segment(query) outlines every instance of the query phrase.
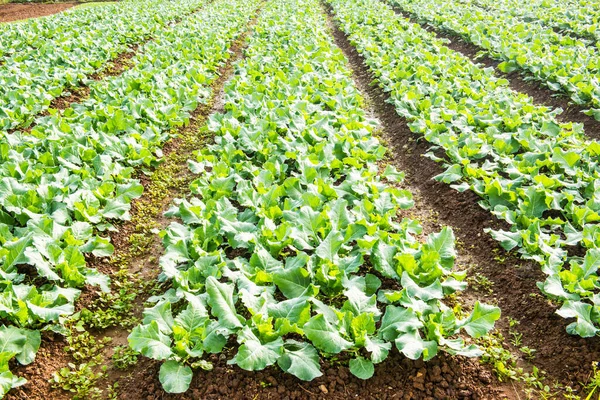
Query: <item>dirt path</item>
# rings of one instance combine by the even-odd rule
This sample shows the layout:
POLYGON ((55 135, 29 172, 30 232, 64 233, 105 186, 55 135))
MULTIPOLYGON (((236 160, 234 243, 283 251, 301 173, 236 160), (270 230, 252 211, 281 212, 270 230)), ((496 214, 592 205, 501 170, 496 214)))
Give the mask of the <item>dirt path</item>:
POLYGON ((424 226, 425 233, 449 226, 454 229, 458 242, 458 268, 468 268, 474 288, 467 291, 466 295, 490 303, 495 303, 502 309, 503 317, 498 325, 503 336, 507 339, 513 337, 512 332, 522 334, 521 343, 516 347, 507 340, 504 344, 519 356, 519 364, 531 369, 531 364, 515 348, 525 346, 536 350, 533 364, 547 373, 546 383, 551 384, 557 381, 576 390, 582 389, 580 383, 588 380, 593 361, 600 361, 600 342, 598 338, 584 339, 567 334, 565 327, 568 322, 554 313, 557 307, 540 294, 535 282, 544 280, 544 276, 536 263, 524 261, 507 253, 483 230, 487 227, 495 228, 506 227, 478 205, 479 198, 471 192, 460 193, 443 183, 431 179, 444 170, 440 165, 423 156, 431 145, 410 131, 405 120, 397 115, 393 106, 385 101, 389 98, 378 86, 371 84, 375 78, 369 71, 362 58, 339 29, 334 29, 335 41, 344 51, 351 64, 361 90, 368 100, 383 129, 383 138, 391 149, 390 159, 398 168, 406 173, 405 187, 415 196, 415 207, 409 210, 407 215, 419 220, 424 226), (519 322, 518 326, 509 327, 509 317, 519 322))
POLYGON ((567 123, 572 122, 584 124, 585 133, 588 137, 595 140, 600 140, 600 122, 582 112, 590 107, 572 104, 568 95, 551 90, 538 81, 525 80, 526 72, 518 70, 507 74, 501 71, 497 67, 500 62, 485 55, 477 55, 486 50, 464 40, 460 36, 436 27, 430 24, 420 22, 418 18, 396 6, 390 5, 397 14, 419 25, 439 38, 448 40, 447 47, 462 54, 473 61, 494 69, 494 74, 499 77, 507 79, 511 88, 517 92, 524 93, 533 98, 535 104, 555 108, 560 108, 564 111, 557 116, 558 121, 567 123))
POLYGON ((38 3, 30 3, 26 4, 16 3, 0 4, 0 23, 9 22, 52 15, 81 4, 77 2, 70 2, 68 3, 58 3, 54 4, 38 3))

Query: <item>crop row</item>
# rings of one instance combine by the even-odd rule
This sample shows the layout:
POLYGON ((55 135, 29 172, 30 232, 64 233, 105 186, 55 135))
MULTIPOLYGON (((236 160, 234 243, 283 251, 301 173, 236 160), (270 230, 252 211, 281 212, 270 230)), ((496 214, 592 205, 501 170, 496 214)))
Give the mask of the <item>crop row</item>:
POLYGON ((127 0, 119 4, 107 4, 100 7, 73 8, 64 12, 45 17, 29 19, 6 24, 0 24, 0 62, 3 62, 2 58, 21 53, 29 53, 36 48, 43 47, 49 42, 60 38, 70 41, 88 27, 99 21, 108 21, 122 11, 130 12, 135 5, 135 1, 127 0))
POLYGON ((460 317, 442 302, 446 296, 465 288, 464 273, 453 271, 455 255, 453 232, 447 227, 420 242, 414 237, 422 230, 416 221, 397 218, 398 209, 412 207, 412 195, 394 185, 403 178, 391 165, 381 171, 378 166, 386 150, 374 136, 375 124, 364 115, 363 100, 353 82, 343 53, 334 45, 318 0, 271 0, 266 4, 248 44, 244 60, 237 63, 235 76, 225 87, 225 113, 210 116, 208 129, 216 134, 214 143, 199 151, 190 166, 199 176, 190 186, 192 199, 179 199, 167 215, 177 217, 184 223, 173 222, 162 234, 166 253, 161 257, 162 277, 173 285, 152 307, 145 310, 143 322, 128 336, 131 347, 148 357, 163 361, 159 376, 166 392, 185 392, 191 381, 194 368, 211 368, 202 356, 207 353, 220 353, 231 338, 238 340, 237 354, 227 362, 252 372, 274 365, 304 381, 320 376, 320 355, 346 354, 351 372, 362 380, 372 377, 375 364, 384 361, 394 346, 410 359, 432 359, 440 350, 474 357, 482 353, 475 345, 465 343, 458 333, 464 331, 473 338, 487 333, 500 313, 497 308, 477 303, 472 313, 460 317))
POLYGON ((537 0, 526 2, 522 2, 515 0, 467 0, 468 3, 472 3, 490 10, 497 10, 522 19, 527 22, 539 22, 549 27, 585 38, 592 39, 595 45, 600 39, 600 10, 594 11, 594 6, 598 6, 598 2, 578 1, 574 1, 566 2, 554 0, 550 1, 544 0, 537 0))
POLYGON ((574 103, 591 108, 585 112, 600 121, 600 80, 598 74, 600 66, 600 56, 594 47, 589 47, 587 41, 563 35, 534 21, 526 22, 505 12, 497 11, 487 11, 475 6, 456 3, 448 3, 442 0, 389 0, 390 2, 422 19, 453 33, 478 46, 491 57, 503 61, 498 67, 505 72, 511 72, 517 70, 523 71, 550 89, 567 94, 574 103))
MULTIPOLYGON (((144 0, 139 2, 135 1, 125 1, 117 6, 95 7, 96 19, 90 20, 87 14, 71 13, 68 22, 73 22, 72 15, 80 15, 85 24, 72 27, 65 23, 64 18, 57 18, 54 35, 34 41, 34 45, 5 58, 0 66, 0 129, 6 130, 29 126, 37 114, 48 109, 53 99, 60 96, 71 87, 76 87, 90 75, 103 69, 108 61, 127 51, 131 45, 142 42, 151 36, 156 35, 170 23, 202 5, 206 0, 186 0, 174 2, 162 0, 144 0)), ((13 30, 20 33, 24 29, 37 30, 33 27, 37 23, 43 26, 49 23, 45 18, 27 24, 26 29, 19 24, 11 24, 13 30)), ((6 46, 16 46, 10 41, 6 46)))
MULTIPOLYGON (((30 134, 18 133, 3 136, 0 141, 0 241, 3 245, 0 249, 0 318, 13 326, 0 326, 0 386, 4 392, 24 381, 13 376, 8 369, 8 361, 15 356, 23 365, 31 362, 40 343, 40 332, 32 329, 60 322, 60 318, 72 313, 79 290, 84 284, 97 285, 108 291, 109 278, 86 266, 85 255, 108 256, 114 251, 108 239, 97 233, 113 229, 112 221, 129 219, 130 201, 142 194, 142 187, 134 176, 134 167, 146 168, 157 164, 161 154, 160 148, 174 129, 187 123, 191 112, 201 103, 208 101, 218 67, 229 57, 228 50, 233 41, 243 30, 253 9, 252 4, 238 7, 235 13, 229 12, 225 1, 220 1, 189 17, 170 29, 157 31, 154 41, 148 42, 134 60, 134 66, 120 75, 91 85, 90 98, 83 103, 74 105, 62 114, 40 118, 30 134)), ((44 329, 60 329, 55 325, 49 325, 44 329)))
MULTIPOLYGON (((131 18, 135 17, 135 13, 143 10, 138 7, 139 2, 128 0, 112 4, 106 3, 99 7, 76 7, 63 12, 45 17, 28 19, 24 21, 19 21, 8 24, 0 24, 0 63, 4 62, 4 57, 17 56, 21 61, 34 55, 35 49, 49 46, 49 44, 72 43, 75 38, 84 35, 86 31, 91 29, 96 30, 95 26, 100 22, 104 26, 123 14, 127 14, 131 18)), ((196 7, 193 3, 185 1, 177 1, 167 6, 171 9, 178 8, 183 15, 196 7)), ((156 7, 157 1, 143 0, 142 4, 148 7, 156 7)), ((121 20, 117 20, 114 29, 119 30, 127 29, 121 20)), ((137 39, 132 35, 128 34, 125 40, 134 41, 137 39)), ((158 21, 166 17, 158 13, 154 18, 158 21)), ((106 31, 106 35, 111 35, 111 31, 106 31)))
POLYGON ((49 39, 59 34, 66 35, 71 35, 82 29, 87 25, 92 23, 96 20, 109 18, 111 14, 116 14, 118 9, 118 5, 114 4, 100 7, 73 8, 64 12, 45 17, 28 19, 23 21, 16 21, 12 23, 4 23, 0 24, 0 59, 22 51, 26 52, 36 47, 42 46, 49 39), (71 27, 72 29, 68 29, 65 27, 71 27))
POLYGON ((330 0, 342 29, 364 58, 399 115, 407 119, 411 130, 422 135, 434 145, 432 150, 444 150, 446 158, 441 160, 430 152, 429 156, 444 163, 448 170, 437 177, 460 191, 471 190, 481 197, 480 205, 509 224, 511 231, 491 231, 492 235, 507 249, 517 248, 524 257, 538 261, 549 278, 539 287, 547 294, 564 303, 558 314, 567 317, 575 317, 576 321, 568 326, 568 332, 586 337, 596 335, 599 325, 598 270, 600 259, 600 143, 586 141, 578 124, 558 124, 552 111, 533 104, 532 99, 509 89, 506 80, 495 78, 490 69, 481 69, 466 58, 446 47, 430 33, 396 14, 389 6, 377 0, 330 0))

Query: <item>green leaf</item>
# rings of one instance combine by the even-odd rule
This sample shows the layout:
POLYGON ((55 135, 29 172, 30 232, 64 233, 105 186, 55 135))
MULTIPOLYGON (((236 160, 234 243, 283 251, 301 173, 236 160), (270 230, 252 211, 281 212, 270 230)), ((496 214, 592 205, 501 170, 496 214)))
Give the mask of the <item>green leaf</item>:
POLYGON ((284 295, 287 299, 292 299, 303 295, 311 284, 311 279, 307 270, 300 267, 294 268, 286 268, 273 274, 273 281, 277 286, 277 287, 284 295))
POLYGON ((415 297, 427 302, 434 299, 444 299, 443 289, 441 284, 437 278, 431 285, 423 287, 419 286, 414 280, 410 278, 409 274, 405 271, 402 275, 401 284, 405 289, 409 297, 415 297))
POLYGON ((318 377, 322 376, 322 372, 320 371, 319 356, 316 349, 311 344, 300 342, 293 340, 287 340, 284 344, 283 354, 277 361, 280 368, 284 371, 291 374, 304 381, 310 381, 318 377))
POLYGON ((192 369, 188 366, 183 365, 176 361, 170 360, 161 365, 159 373, 159 379, 164 390, 168 393, 183 393, 189 388, 193 375, 192 369))
POLYGON ((296 323, 303 325, 310 317, 310 304, 308 301, 308 297, 299 297, 288 300, 281 301, 274 304, 269 304, 268 309, 269 316, 270 316, 287 320, 292 323, 296 323))
POLYGON ((204 326, 208 318, 208 314, 206 310, 198 304, 190 302, 186 309, 185 309, 177 315, 174 322, 178 325, 184 328, 187 332, 192 332, 199 328, 204 326))
POLYGON ((378 338, 368 336, 365 340, 365 349, 371 353, 371 361, 374 363, 380 363, 386 359, 392 346, 391 343, 382 340, 378 338))
POLYGON ((13 326, 0 326, 0 353, 11 353, 15 355, 21 353, 25 346, 28 338, 24 330, 18 328, 13 326))
POLYGON ((387 244, 379 239, 373 248, 372 261, 374 268, 386 277, 395 279, 399 279, 399 277, 395 267, 396 263, 394 257, 397 251, 396 247, 387 244))
POLYGON ((540 218, 544 212, 549 209, 546 203, 546 192, 542 189, 537 189, 534 187, 529 187, 525 193, 525 199, 520 207, 525 216, 531 218, 533 217, 540 218))
POLYGON ((313 317, 303 327, 306 337, 319 349, 327 353, 336 354, 348 349, 352 347, 352 343, 344 339, 341 335, 338 329, 326 321, 323 314, 319 314, 313 317))
POLYGON ((111 199, 107 201, 107 202, 102 212, 104 218, 123 219, 129 219, 127 218, 123 218, 127 215, 130 208, 130 204, 118 199, 111 199))
POLYGON ((229 285, 218 281, 213 277, 211 276, 206 279, 206 290, 209 296, 208 299, 208 303, 211 307, 211 313, 218 318, 222 326, 230 329, 241 328, 244 320, 242 316, 238 315, 235 308, 233 295, 234 289, 234 284, 229 285))
POLYGON ((455 247, 455 237, 452 229, 448 227, 444 227, 439 233, 433 233, 428 236, 426 242, 429 248, 437 252, 447 268, 451 267, 456 256, 455 247))
POLYGON ((579 300, 579 296, 576 294, 567 292, 564 288, 559 275, 557 274, 548 276, 546 280, 537 284, 541 291, 547 295, 551 296, 556 297, 562 300, 579 300))
POLYGON ((382 338, 388 341, 393 341, 398 337, 399 333, 403 333, 411 331, 417 330, 423 327, 423 323, 419 320, 414 311, 401 307, 397 307, 392 305, 388 305, 382 320, 378 335, 382 338))
POLYGON ((153 307, 145 309, 143 314, 144 316, 143 323, 148 324, 152 321, 156 321, 159 327, 159 331, 169 334, 172 332, 172 327, 174 323, 171 310, 171 303, 167 301, 162 301, 158 303, 153 307))
POLYGON ((202 345, 205 351, 215 354, 221 352, 227 342, 227 336, 229 333, 229 331, 221 327, 217 321, 212 321, 205 329, 203 334, 203 338, 202 345))
POLYGON ((243 331, 239 334, 240 341, 244 343, 239 348, 237 353, 233 359, 228 362, 232 364, 236 364, 241 368, 245 370, 252 371, 261 370, 275 363, 279 358, 283 351, 283 341, 281 337, 276 338, 274 341, 263 344, 251 331, 249 327, 244 327, 243 331))
POLYGON ((405 174, 404 172, 398 172, 395 166, 388 164, 386 167, 382 176, 392 182, 400 183, 404 180, 405 174))
POLYGON ((5 272, 11 272, 16 265, 24 263, 28 261, 24 251, 31 245, 32 241, 32 236, 28 235, 16 241, 4 243, 4 247, 9 251, 5 258, 2 268, 5 272))
POLYGON ((485 335, 493 328, 494 324, 500 317, 500 309, 497 307, 478 302, 476 302, 473 311, 469 317, 459 323, 459 326, 463 327, 470 336, 474 338, 478 338, 485 335))
POLYGON ((563 318, 576 318, 576 321, 568 325, 567 328, 568 333, 578 335, 585 338, 595 336, 600 330, 595 327, 592 318, 592 314, 593 306, 589 304, 586 304, 580 301, 565 301, 562 307, 555 312, 563 318))
POLYGON ((509 251, 516 247, 521 245, 522 241, 521 234, 519 231, 515 232, 500 230, 485 229, 485 233, 490 233, 495 240, 499 241, 501 245, 505 250, 509 251))
POLYGON ((368 379, 372 377, 374 373, 374 366, 371 361, 359 356, 359 357, 350 360, 349 365, 350 372, 357 377, 364 380, 368 379))
POLYGON ((20 351, 16 356, 17 361, 23 365, 27 365, 33 362, 35 358, 36 354, 39 349, 41 342, 41 335, 39 331, 35 330, 21 329, 21 333, 26 336, 26 340, 20 351))
POLYGON ((437 342, 432 340, 428 341, 423 340, 418 331, 409 331, 411 332, 404 333, 395 339, 395 343, 397 348, 407 357, 413 360, 416 360, 423 356, 424 361, 428 361, 436 355, 438 351, 438 346, 437 342))
POLYGON ((322 241, 315 251, 315 254, 321 258, 321 259, 333 261, 339 250, 344 242, 344 237, 341 232, 335 230, 331 230, 327 236, 324 241, 322 241))
POLYGON ((132 349, 141 353, 145 356, 151 358, 158 360, 164 360, 171 356, 171 341, 170 337, 160 332, 158 323, 156 321, 152 321, 147 325, 139 325, 134 328, 128 338, 129 345, 132 349))
POLYGON ((0 374, 0 398, 4 397, 4 395, 8 393, 10 389, 18 387, 23 385, 27 382, 24 378, 17 377, 9 371, 5 371, 0 374))

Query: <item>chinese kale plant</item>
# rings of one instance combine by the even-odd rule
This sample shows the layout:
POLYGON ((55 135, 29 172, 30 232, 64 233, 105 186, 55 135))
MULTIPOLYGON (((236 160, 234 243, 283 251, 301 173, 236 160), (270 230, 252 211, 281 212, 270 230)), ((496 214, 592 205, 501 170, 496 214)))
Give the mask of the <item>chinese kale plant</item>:
POLYGON ((464 273, 453 271, 455 252, 453 232, 447 227, 419 242, 414 236, 422 231, 417 221, 398 218, 398 210, 412 207, 411 194, 397 187, 403 176, 392 167, 378 168, 385 151, 373 134, 374 124, 365 117, 362 98, 353 84, 343 53, 332 44, 318 1, 272 0, 265 6, 245 53, 245 59, 237 63, 235 77, 226 87, 226 113, 211 116, 209 129, 216 134, 214 143, 198 153, 190 167, 199 177, 190 186, 194 198, 180 200, 167 214, 180 219, 162 232, 166 254, 161 258, 162 278, 171 282, 173 287, 155 299, 156 305, 145 310, 143 322, 129 336, 130 347, 146 356, 163 361, 159 377, 167 392, 182 392, 188 389, 195 368, 211 368, 203 355, 222 352, 232 338, 237 342, 236 353, 228 362, 246 370, 260 370, 273 365, 305 381, 321 376, 319 358, 344 353, 349 359, 350 372, 365 380, 374 374, 374 365, 385 360, 394 347, 408 358, 429 360, 441 351, 475 357, 482 352, 465 338, 486 335, 500 315, 498 308, 478 303, 470 314, 461 316, 443 302, 446 297, 465 288, 464 273))

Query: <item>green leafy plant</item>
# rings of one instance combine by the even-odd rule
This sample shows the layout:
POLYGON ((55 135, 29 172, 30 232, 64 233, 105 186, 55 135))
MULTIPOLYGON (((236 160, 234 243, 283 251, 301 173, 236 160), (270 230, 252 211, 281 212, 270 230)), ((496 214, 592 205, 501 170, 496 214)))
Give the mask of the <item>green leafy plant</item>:
POLYGON ((486 0, 477 0, 473 2, 478 5, 477 6, 503 13, 507 13, 525 22, 532 23, 536 23, 559 30, 568 34, 596 41, 600 40, 600 34, 597 19, 594 14, 589 12, 589 5, 584 1, 577 1, 566 4, 561 2, 550 2, 542 0, 535 0, 525 3, 518 2, 514 0, 502 0, 498 1, 486 0))
POLYGON ((353 83, 342 53, 331 41, 318 1, 272 0, 264 9, 249 40, 245 58, 236 64, 236 76, 226 86, 225 113, 210 116, 209 129, 215 133, 215 143, 200 151, 189 166, 199 177, 189 186, 194 198, 179 199, 167 215, 179 218, 161 233, 166 253, 161 257, 162 279, 171 281, 172 287, 144 311, 144 319, 129 335, 129 345, 142 355, 163 361, 158 377, 167 393, 185 392, 191 382, 193 369, 206 353, 220 353, 231 337, 239 344, 229 363, 253 372, 274 365, 304 381, 321 376, 319 358, 348 353, 350 372, 366 380, 374 374, 375 365, 386 359, 393 346, 409 358, 429 360, 440 351, 469 356, 480 356, 481 350, 458 334, 478 339, 487 333, 501 314, 498 308, 479 303, 462 318, 442 301, 452 294, 465 288, 465 273, 452 270, 456 256, 454 234, 448 227, 429 235, 422 244, 414 238, 422 230, 416 221, 395 218, 399 209, 413 206, 411 194, 391 184, 401 181, 403 175, 390 165, 381 174, 377 164, 386 152, 373 135, 374 124, 365 117, 362 98, 353 83))
MULTIPOLYGON (((497 68, 507 73, 520 70, 552 90, 567 94, 574 103, 591 107, 585 113, 600 120, 600 90, 597 77, 597 65, 600 60, 598 53, 594 50, 595 44, 585 39, 571 36, 556 32, 534 18, 526 20, 513 14, 527 11, 523 7, 515 6, 516 2, 509 1, 503 6, 504 1, 494 2, 494 6, 486 9, 469 2, 460 1, 447 4, 441 0, 388 0, 393 4, 397 5, 421 19, 457 35, 481 48, 483 53, 501 61, 497 68)), ((559 19, 573 22, 564 24, 570 27, 577 27, 579 22, 571 20, 573 16, 588 14, 588 22, 595 18, 584 7, 562 4, 557 10, 547 6, 549 2, 535 1, 527 5, 538 6, 538 14, 544 14, 543 22, 559 19), (560 9, 570 9, 568 14, 555 14, 560 9)), ((487 3, 493 3, 489 0, 483 0, 487 3)))
POLYGON ((110 69, 110 61, 122 53, 131 52, 131 47, 143 42, 182 16, 191 12, 204 4, 205 0, 188 0, 169 2, 157 0, 125 1, 118 5, 114 4, 83 10, 76 9, 47 18, 33 19, 20 24, 4 24, 0 26, 0 55, 4 56, 0 70, 0 108, 0 128, 5 130, 28 127, 39 113, 50 109, 54 98, 70 94, 70 90, 76 89, 90 75, 110 69))
POLYGON ((70 392, 74 394, 74 399, 100 398, 103 392, 96 387, 96 383, 105 376, 106 366, 98 366, 102 363, 100 357, 91 361, 79 364, 69 363, 67 367, 63 367, 57 372, 55 372, 51 382, 53 386, 70 392))
MULTIPOLYGON (((116 222, 130 219, 131 201, 141 196, 143 187, 135 177, 137 170, 157 166, 162 155, 161 147, 177 128, 189 122, 191 112, 209 99, 216 71, 229 56, 228 47, 245 27, 250 7, 233 16, 223 15, 217 20, 212 15, 215 4, 197 13, 187 15, 174 27, 159 23, 198 6, 196 0, 159 4, 173 9, 163 14, 150 7, 147 12, 160 24, 150 29, 155 40, 147 42, 131 60, 132 67, 117 76, 89 83, 90 93, 85 102, 73 105, 62 112, 41 117, 30 131, 0 135, 0 200, 0 270, 3 279, 0 285, 3 308, 0 313, 4 323, 30 328, 45 327, 61 333, 67 332, 63 324, 74 311, 74 303, 84 285, 96 286, 106 293, 110 288, 109 278, 86 264, 86 256, 106 257, 114 250, 105 232, 116 229, 116 222)), ((134 322, 127 314, 134 291, 117 283, 118 294, 100 296, 116 304, 106 309, 81 311, 79 322, 101 327, 114 323, 116 318, 126 316, 121 322, 130 324, 134 322)), ((9 357, 0 361, 0 368, 7 369, 9 357)), ((22 380, 13 380, 13 385, 22 384, 22 380)), ((127 25, 133 22, 125 17, 127 25)))
POLYGON ((112 357, 112 361, 114 366, 119 369, 126 369, 136 364, 137 362, 139 353, 135 351, 128 346, 118 346, 114 348, 114 352, 112 357))
MULTIPOLYGON (((600 143, 586 139, 581 125, 557 122, 555 112, 535 105, 530 97, 516 93, 509 88, 507 80, 495 77, 490 69, 482 69, 463 56, 447 47, 431 33, 397 14, 387 5, 377 0, 329 0, 341 29, 346 33, 377 79, 378 84, 386 91, 398 114, 408 120, 410 129, 432 143, 432 150, 427 156, 444 164, 446 170, 435 178, 460 191, 471 190, 481 197, 480 205, 510 225, 510 231, 486 229, 507 250, 515 249, 525 258, 538 262, 548 279, 537 284, 543 293, 562 304, 558 314, 573 321, 566 327, 569 333, 587 337, 595 336, 599 332, 600 316, 598 269, 600 254, 600 210, 597 195, 600 183, 600 143), (578 245, 586 250, 584 255, 569 255, 569 249, 578 245), (442 150, 445 158, 438 157, 442 150)), ((414 8, 415 12, 443 18, 455 8, 465 6, 454 4, 441 6, 433 0, 399 1, 404 6, 414 8)), ((503 16, 499 35, 516 33, 508 29, 503 16)), ((475 22, 487 28, 487 20, 483 17, 475 22)), ((452 17, 450 23, 461 23, 461 19, 452 17)))

